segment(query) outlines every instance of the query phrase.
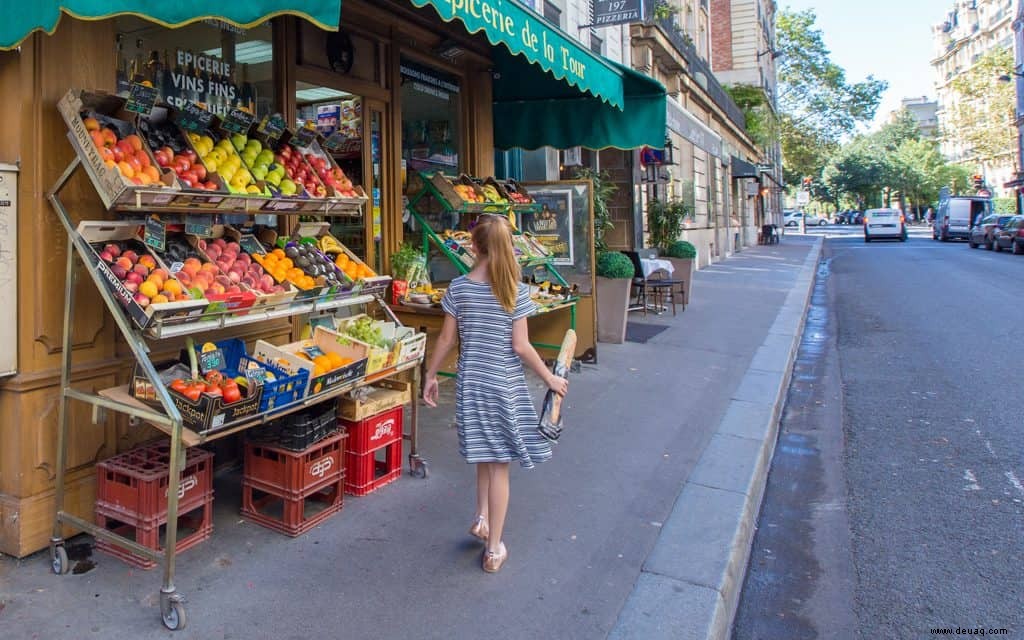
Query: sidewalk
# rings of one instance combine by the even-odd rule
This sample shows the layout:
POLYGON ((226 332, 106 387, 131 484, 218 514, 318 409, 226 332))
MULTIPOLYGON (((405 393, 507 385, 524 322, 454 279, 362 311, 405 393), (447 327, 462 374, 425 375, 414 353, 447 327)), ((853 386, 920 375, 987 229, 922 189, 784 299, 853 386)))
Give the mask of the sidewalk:
POLYGON ((754 248, 696 273, 691 305, 678 316, 635 316, 636 322, 669 326, 646 344, 599 345, 599 363, 573 376, 564 434, 552 461, 529 472, 515 468, 506 540, 511 558, 497 577, 479 571, 481 546, 466 534, 474 509, 474 474, 457 453, 451 385, 442 385, 442 409, 422 411, 421 444, 431 472, 426 481, 408 476, 364 499, 348 497, 342 513, 302 537, 292 540, 239 519, 238 473, 217 476, 214 537, 178 558, 176 586, 187 599, 188 629, 174 635, 162 629, 158 608, 159 571, 140 572, 100 553, 91 556, 97 566, 78 575, 52 576, 45 552, 24 560, 0 559, 0 627, 5 637, 258 638, 359 637, 474 638, 723 638, 736 605, 772 443, 779 391, 784 392, 793 342, 798 337, 820 239, 789 236, 781 244, 754 248))

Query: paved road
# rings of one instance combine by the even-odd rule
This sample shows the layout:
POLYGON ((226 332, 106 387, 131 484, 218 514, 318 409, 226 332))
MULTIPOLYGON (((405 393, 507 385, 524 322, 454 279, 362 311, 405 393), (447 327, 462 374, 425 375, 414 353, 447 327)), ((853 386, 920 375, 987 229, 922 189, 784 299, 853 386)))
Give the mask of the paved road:
POLYGON ((1024 335, 1024 258, 970 249, 963 243, 942 244, 913 234, 909 243, 864 243, 858 234, 837 233, 826 243, 824 283, 816 293, 809 331, 797 365, 733 638, 925 638, 933 628, 1009 630, 1009 637, 1024 636, 1024 433, 1022 428, 1019 341, 1024 335))

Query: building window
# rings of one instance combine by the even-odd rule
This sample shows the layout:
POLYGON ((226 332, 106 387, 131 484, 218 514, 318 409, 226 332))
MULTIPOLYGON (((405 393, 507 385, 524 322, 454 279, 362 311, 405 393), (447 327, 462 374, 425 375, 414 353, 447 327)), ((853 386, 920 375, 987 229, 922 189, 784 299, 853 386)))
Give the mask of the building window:
POLYGON ((557 6, 545 0, 543 8, 543 15, 549 22, 561 28, 561 9, 557 6))
POLYGON ((235 107, 242 107, 261 117, 275 110, 274 100, 272 28, 269 22, 249 29, 244 29, 213 20, 197 22, 172 30, 130 15, 115 18, 117 34, 117 93, 127 95, 131 81, 150 81, 158 90, 158 97, 173 107, 182 107, 187 102, 201 103, 214 114, 223 115, 235 107))
POLYGON ((604 41, 594 33, 591 33, 590 40, 590 47, 591 51, 599 55, 603 55, 603 47, 604 41))

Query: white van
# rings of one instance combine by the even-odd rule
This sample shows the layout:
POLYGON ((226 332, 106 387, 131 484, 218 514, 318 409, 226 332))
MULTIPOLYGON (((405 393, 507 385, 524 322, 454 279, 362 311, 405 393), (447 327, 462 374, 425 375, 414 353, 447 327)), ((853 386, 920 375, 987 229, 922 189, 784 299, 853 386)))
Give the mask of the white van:
POLYGON ((992 212, 992 202, 989 198, 970 196, 954 196, 945 201, 941 202, 933 224, 933 239, 945 242, 951 239, 969 239, 970 229, 992 212))
POLYGON ((895 209, 888 208, 884 209, 869 209, 864 216, 864 238, 866 243, 876 239, 896 239, 904 243, 907 237, 905 225, 905 219, 902 213, 895 209))

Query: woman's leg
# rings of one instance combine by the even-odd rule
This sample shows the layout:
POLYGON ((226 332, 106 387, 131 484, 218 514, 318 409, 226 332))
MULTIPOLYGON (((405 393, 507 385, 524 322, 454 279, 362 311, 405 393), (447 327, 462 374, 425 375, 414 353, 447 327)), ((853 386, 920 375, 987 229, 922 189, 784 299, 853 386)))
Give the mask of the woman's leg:
POLYGON ((491 463, 477 463, 477 497, 476 516, 484 519, 485 526, 489 525, 488 519, 489 515, 488 502, 490 479, 490 469, 491 463))
POLYGON ((488 498, 488 513, 489 533, 487 548, 488 552, 499 552, 500 548, 509 499, 509 474, 510 468, 509 463, 489 463, 488 498))

